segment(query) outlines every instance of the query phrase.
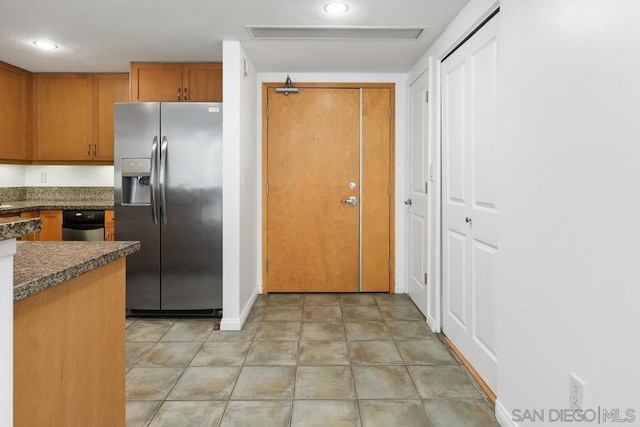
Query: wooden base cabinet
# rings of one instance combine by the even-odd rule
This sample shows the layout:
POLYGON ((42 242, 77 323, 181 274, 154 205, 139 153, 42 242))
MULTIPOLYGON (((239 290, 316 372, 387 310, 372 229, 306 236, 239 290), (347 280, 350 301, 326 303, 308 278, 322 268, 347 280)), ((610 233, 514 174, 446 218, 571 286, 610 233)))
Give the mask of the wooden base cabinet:
POLYGON ((125 290, 126 262, 123 258, 14 303, 14 394, 14 427, 49 426, 125 426, 125 290))
POLYGON ((42 228, 41 229, 38 240, 43 241, 62 241, 62 220, 63 212, 60 210, 44 210, 40 212, 40 216, 42 228))
POLYGON ((105 241, 114 241, 114 211, 112 210, 105 210, 104 226, 105 230, 105 241))
POLYGON ((222 63, 131 63, 131 102, 222 102, 222 63))

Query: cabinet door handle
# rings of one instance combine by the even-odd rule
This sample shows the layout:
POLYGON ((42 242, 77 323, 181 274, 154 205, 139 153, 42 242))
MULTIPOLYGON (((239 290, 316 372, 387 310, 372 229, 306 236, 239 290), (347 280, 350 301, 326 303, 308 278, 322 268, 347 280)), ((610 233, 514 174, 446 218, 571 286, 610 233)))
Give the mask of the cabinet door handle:
POLYGON ((88 144, 88 150, 87 152, 88 156, 91 156, 91 144, 88 144))
POLYGON ((181 88, 178 88, 177 96, 177 100, 180 101, 180 98, 181 88))
POLYGON ((97 145, 94 144, 93 147, 93 156, 96 157, 97 155, 97 145))
POLYGON ((187 88, 185 87, 183 91, 183 100, 186 101, 188 100, 187 93, 187 88))

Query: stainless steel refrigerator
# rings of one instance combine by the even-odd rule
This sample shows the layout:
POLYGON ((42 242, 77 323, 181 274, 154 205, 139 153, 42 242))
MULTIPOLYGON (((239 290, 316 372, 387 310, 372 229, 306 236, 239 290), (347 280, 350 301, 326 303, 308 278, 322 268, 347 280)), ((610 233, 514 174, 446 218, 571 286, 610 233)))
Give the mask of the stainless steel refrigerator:
POLYGON ((126 307, 130 314, 176 313, 184 314, 219 315, 222 303, 222 103, 130 103, 115 105, 114 199, 116 240, 140 240, 142 245, 141 251, 127 258, 126 307))

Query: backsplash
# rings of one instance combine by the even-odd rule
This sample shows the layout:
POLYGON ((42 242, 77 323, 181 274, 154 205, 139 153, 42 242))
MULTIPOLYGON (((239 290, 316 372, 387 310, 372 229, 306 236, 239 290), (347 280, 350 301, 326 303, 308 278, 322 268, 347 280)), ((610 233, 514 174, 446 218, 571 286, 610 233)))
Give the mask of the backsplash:
POLYGON ((27 196, 27 187, 0 187, 0 203, 4 203, 8 201, 19 201, 26 200, 27 196))
POLYGON ((114 195, 113 191, 113 187, 0 187, 0 202, 4 203, 11 201, 31 200, 46 201, 102 201, 113 200, 114 195))

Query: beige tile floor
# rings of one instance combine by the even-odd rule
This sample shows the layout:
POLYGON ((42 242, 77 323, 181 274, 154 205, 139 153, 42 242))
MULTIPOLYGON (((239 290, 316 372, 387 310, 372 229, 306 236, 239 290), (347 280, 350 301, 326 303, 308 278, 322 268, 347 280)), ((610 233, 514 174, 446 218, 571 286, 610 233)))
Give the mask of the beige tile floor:
POLYGON ((216 319, 127 319, 127 371, 126 376, 127 426, 296 426, 382 426, 497 426, 492 406, 475 382, 439 338, 427 328, 424 318, 407 295, 371 294, 272 294, 259 297, 242 331, 236 332, 214 330, 216 319))

